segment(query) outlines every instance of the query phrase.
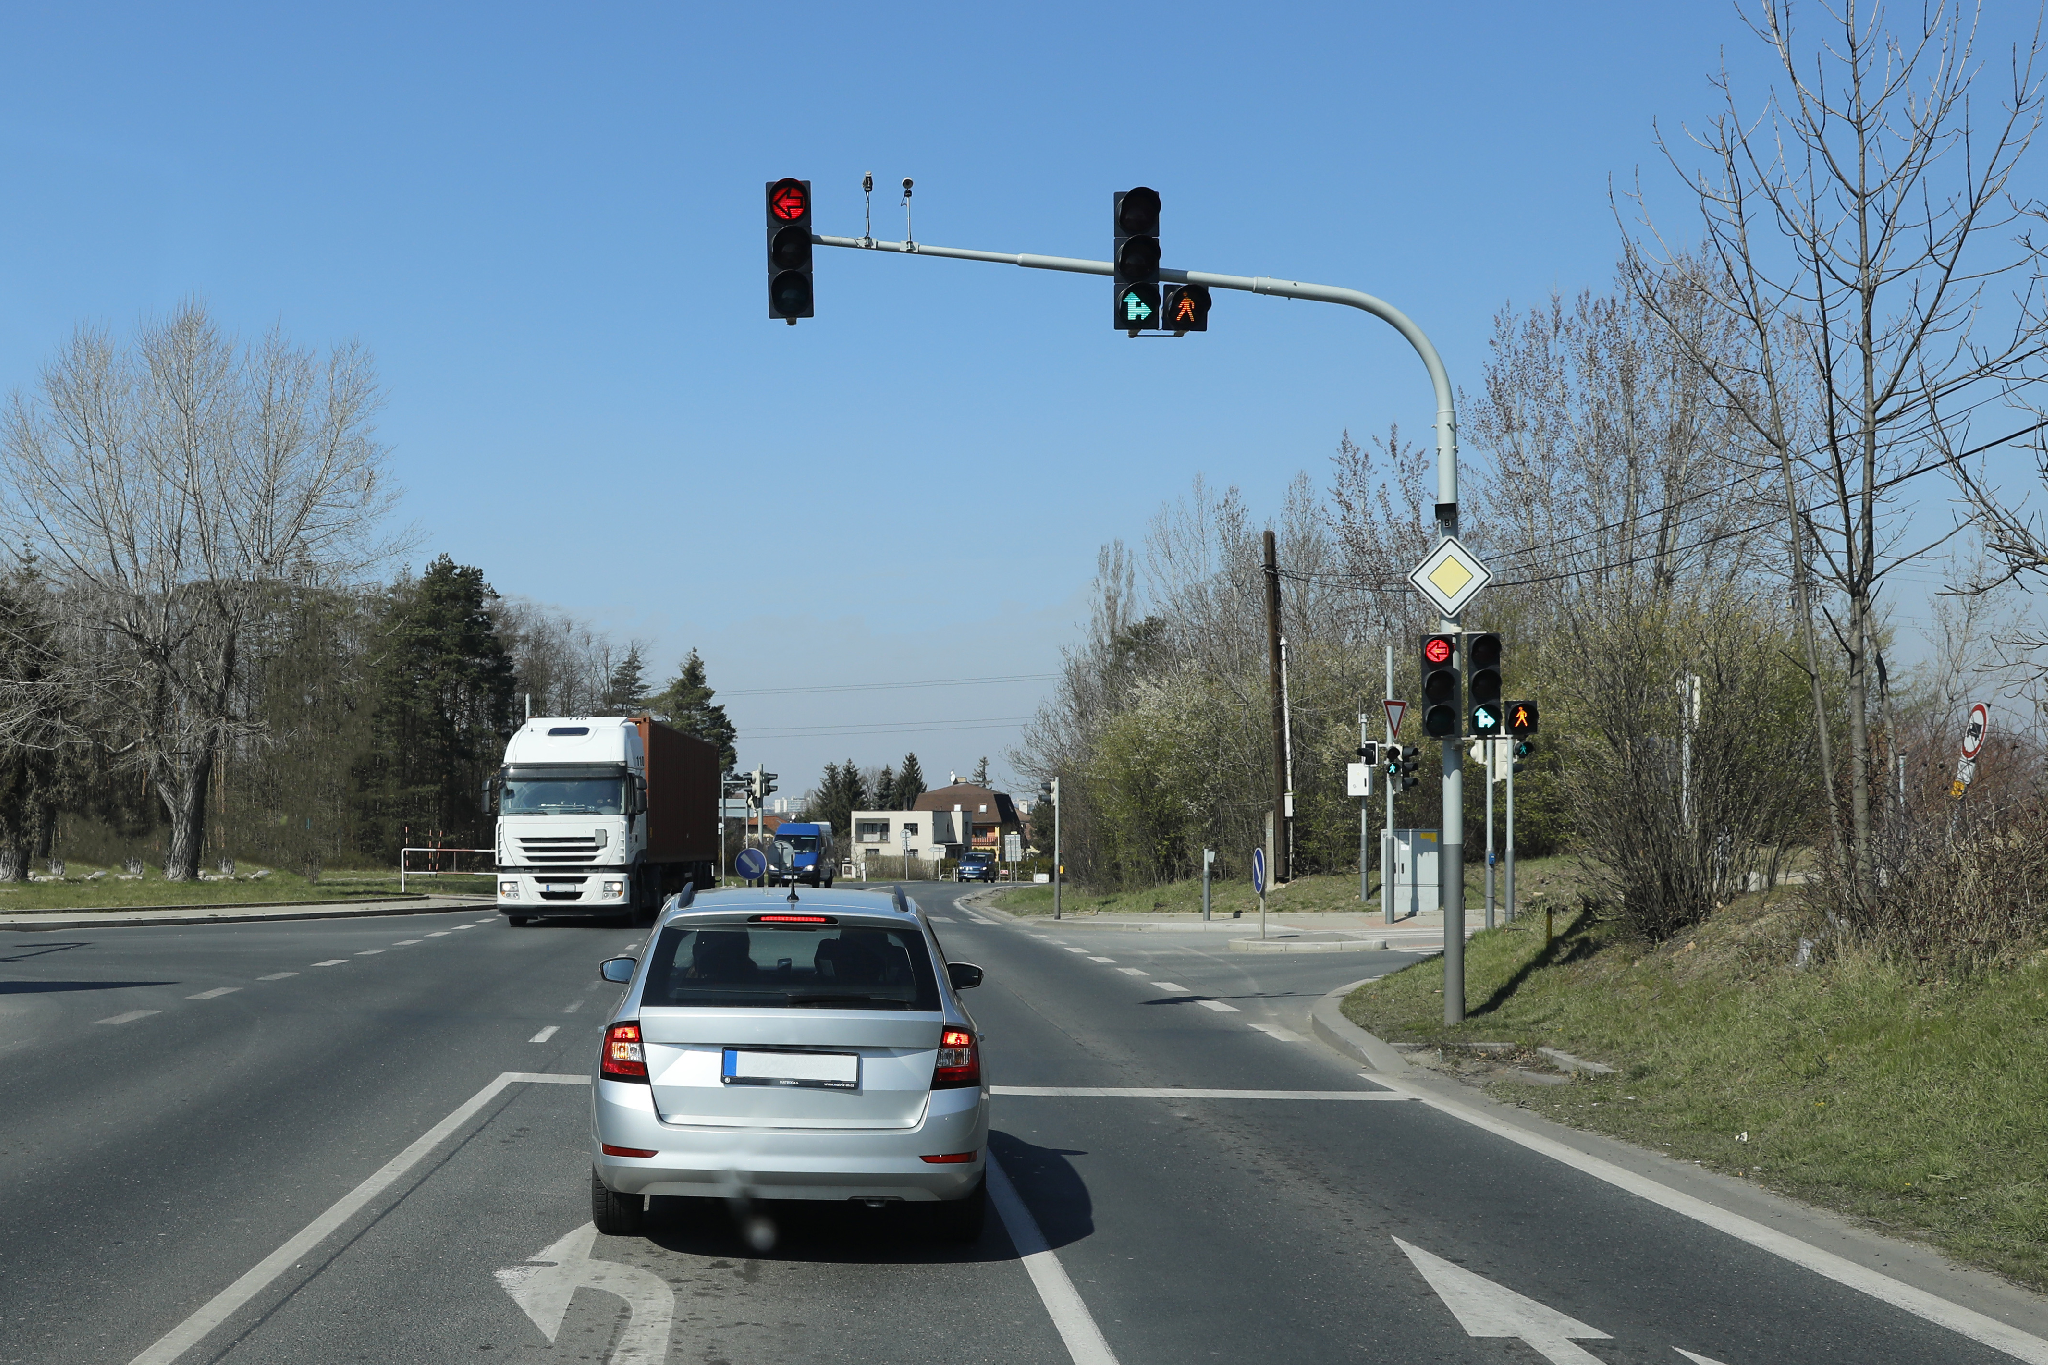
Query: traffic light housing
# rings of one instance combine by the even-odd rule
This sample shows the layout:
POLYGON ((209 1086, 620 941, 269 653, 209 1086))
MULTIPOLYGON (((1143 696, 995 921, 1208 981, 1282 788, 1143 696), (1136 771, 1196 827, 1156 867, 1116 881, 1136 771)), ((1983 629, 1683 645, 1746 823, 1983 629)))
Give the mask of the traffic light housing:
POLYGON ((1419 779, 1415 774, 1419 766, 1420 750, 1414 746, 1407 746, 1399 749, 1398 773, 1400 777, 1400 790, 1409 790, 1419 785, 1419 779))
POLYGON ((1160 327, 1180 335, 1190 331, 1206 332, 1211 300, 1210 291, 1207 286, 1191 284, 1167 285, 1163 291, 1160 327))
POLYGON ((1432 738, 1456 738, 1460 732, 1460 682, 1458 666, 1458 637, 1454 634, 1435 634, 1424 637, 1421 650, 1421 673, 1424 731, 1432 738))
POLYGON ((1470 635, 1467 640, 1467 665, 1465 678, 1471 718, 1471 734, 1480 737, 1492 737, 1501 734, 1504 728, 1504 709, 1501 703, 1502 681, 1501 671, 1502 653, 1501 637, 1497 633, 1483 632, 1470 635))
POLYGON ((1538 704, 1532 700, 1521 700, 1508 703, 1506 709, 1506 727, 1508 732, 1520 739, 1537 733, 1540 718, 1538 704))
POLYGON ((1530 758, 1534 751, 1533 739, 1521 738, 1515 741, 1512 767, 1513 771, 1518 772, 1522 771, 1526 760, 1530 758))
POLYGON ((769 300, 769 315, 794 325, 797 319, 814 317, 813 267, 811 233, 811 189, 809 181, 786 178, 768 183, 766 193, 769 300))
POLYGON ((1358 749, 1358 756, 1367 766, 1376 766, 1379 762, 1379 744, 1372 742, 1361 743, 1358 749))
POLYGON ((1142 186, 1113 195, 1113 274, 1115 289, 1112 325, 1133 335, 1142 330, 1161 330, 1159 275, 1161 252, 1159 236, 1161 201, 1157 191, 1142 186))

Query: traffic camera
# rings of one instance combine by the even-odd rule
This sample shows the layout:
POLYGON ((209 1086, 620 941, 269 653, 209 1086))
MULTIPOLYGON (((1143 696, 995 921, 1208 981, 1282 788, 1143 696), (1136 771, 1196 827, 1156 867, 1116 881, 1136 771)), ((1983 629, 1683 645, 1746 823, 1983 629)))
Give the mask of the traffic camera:
POLYGON ((766 190, 769 294, 769 316, 795 325, 796 319, 814 317, 811 227, 811 190, 809 181, 786 178, 768 184, 766 190))
POLYGON ((1425 637, 1421 649, 1421 674, 1424 713, 1423 718, 1425 733, 1434 738, 1454 738, 1460 734, 1460 684, 1457 656, 1458 637, 1454 634, 1436 634, 1425 637))

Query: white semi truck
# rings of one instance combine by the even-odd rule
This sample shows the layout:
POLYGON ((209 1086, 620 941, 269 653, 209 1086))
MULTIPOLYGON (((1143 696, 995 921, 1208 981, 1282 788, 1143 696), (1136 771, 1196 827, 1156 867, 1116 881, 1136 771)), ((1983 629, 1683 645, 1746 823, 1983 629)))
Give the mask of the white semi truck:
POLYGON ((512 926, 539 918, 628 920, 657 909, 667 896, 691 884, 706 889, 716 884, 720 781, 717 746, 679 732, 651 717, 531 717, 513 736, 486 796, 497 815, 498 908, 512 926))

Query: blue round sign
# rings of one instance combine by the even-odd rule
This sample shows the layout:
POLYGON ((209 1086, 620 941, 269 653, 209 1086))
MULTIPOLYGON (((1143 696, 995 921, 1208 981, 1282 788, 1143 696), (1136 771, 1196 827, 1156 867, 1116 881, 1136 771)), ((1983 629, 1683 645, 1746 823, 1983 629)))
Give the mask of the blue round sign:
POLYGON ((746 880, 758 880, 764 876, 768 867, 768 858, 762 850, 755 848, 746 848, 738 854, 734 864, 738 874, 746 880))
POLYGON ((1266 888, 1266 859, 1263 847, 1252 850, 1252 870, 1255 893, 1263 895, 1266 888))

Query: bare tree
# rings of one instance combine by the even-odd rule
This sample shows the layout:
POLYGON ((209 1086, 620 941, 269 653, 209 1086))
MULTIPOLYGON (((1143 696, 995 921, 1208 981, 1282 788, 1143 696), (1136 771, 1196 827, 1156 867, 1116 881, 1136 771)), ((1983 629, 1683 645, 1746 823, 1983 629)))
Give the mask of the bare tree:
POLYGON ((391 500, 371 420, 380 398, 369 356, 354 344, 337 347, 322 361, 275 332, 246 347, 220 329, 198 302, 186 302, 123 348, 103 329, 82 326, 44 371, 35 394, 15 393, 0 418, 1 518, 9 534, 39 554, 79 628, 102 645, 81 655, 112 718, 111 746, 142 772, 168 817, 167 877, 177 880, 196 876, 215 756, 235 740, 258 738, 243 652, 246 638, 275 607, 285 583, 345 580, 388 553, 374 534, 391 500))
POLYGON ((1742 338, 1735 356, 1713 354, 1668 311, 1667 272, 1681 260, 1643 216, 1650 237, 1629 243, 1625 265, 1640 300, 1669 320, 1671 339, 1706 373, 1746 435, 1752 459, 1777 472, 1785 501, 1783 531, 1800 608, 1837 859, 1855 886, 1871 885, 1873 642, 1879 591, 1887 573, 1933 547, 1904 544, 1892 503, 1901 480, 1941 465, 1976 405, 1999 398, 2039 358, 2047 328, 2023 301, 1997 326, 1985 287, 2033 260, 2032 244, 2009 230, 2027 214, 2008 188, 2039 122, 2038 33, 1999 61, 2000 106, 1981 128, 1970 96, 1979 74, 1977 12, 1941 2, 1913 11, 1909 24, 1889 28, 1882 4, 1846 0, 1824 7, 1825 39, 1811 43, 1795 31, 1791 0, 1765 0, 1748 23, 1770 50, 1783 85, 1755 118, 1745 114, 1725 70, 1716 82, 1725 108, 1690 139, 1708 165, 1695 173, 1675 147, 1659 144, 1697 198, 1700 236, 1696 280, 1742 338), (1846 681, 1847 773, 1834 774, 1815 613, 1825 616, 1846 681), (1838 781, 1849 796, 1846 848, 1835 794, 1838 781), (1816 602, 1811 576, 1817 572, 1833 599, 1816 602))

